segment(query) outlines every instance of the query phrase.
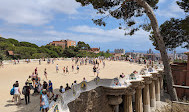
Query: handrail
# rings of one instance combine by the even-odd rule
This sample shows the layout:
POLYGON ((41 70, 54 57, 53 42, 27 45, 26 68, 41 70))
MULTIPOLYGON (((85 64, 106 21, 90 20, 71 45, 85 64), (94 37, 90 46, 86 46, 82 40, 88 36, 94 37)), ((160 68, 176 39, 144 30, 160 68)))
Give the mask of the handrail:
POLYGON ((172 103, 181 104, 185 105, 189 105, 189 103, 184 102, 172 101, 172 103))
POLYGON ((173 87, 178 88, 180 88, 189 89, 189 86, 185 86, 177 85, 173 85, 173 87))

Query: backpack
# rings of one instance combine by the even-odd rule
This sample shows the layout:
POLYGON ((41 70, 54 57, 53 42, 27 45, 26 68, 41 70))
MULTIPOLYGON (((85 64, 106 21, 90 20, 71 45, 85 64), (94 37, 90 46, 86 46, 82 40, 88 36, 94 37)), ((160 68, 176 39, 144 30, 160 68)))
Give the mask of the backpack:
POLYGON ((14 95, 14 87, 13 87, 10 92, 11 95, 14 95))
POLYGON ((24 86, 22 90, 22 94, 25 95, 26 95, 27 91, 27 88, 24 86))

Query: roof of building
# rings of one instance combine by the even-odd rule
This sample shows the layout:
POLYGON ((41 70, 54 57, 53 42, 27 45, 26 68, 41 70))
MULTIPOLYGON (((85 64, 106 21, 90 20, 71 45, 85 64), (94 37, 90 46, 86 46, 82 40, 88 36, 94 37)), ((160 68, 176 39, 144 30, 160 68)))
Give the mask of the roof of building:
POLYGON ((14 55, 14 52, 12 51, 8 51, 9 56, 10 55, 14 55))
POLYGON ((54 41, 51 43, 63 43, 63 41, 54 41))
POLYGON ((101 50, 98 48, 91 48, 91 50, 101 50))
POLYGON ((189 55, 189 52, 185 52, 184 54, 189 55))

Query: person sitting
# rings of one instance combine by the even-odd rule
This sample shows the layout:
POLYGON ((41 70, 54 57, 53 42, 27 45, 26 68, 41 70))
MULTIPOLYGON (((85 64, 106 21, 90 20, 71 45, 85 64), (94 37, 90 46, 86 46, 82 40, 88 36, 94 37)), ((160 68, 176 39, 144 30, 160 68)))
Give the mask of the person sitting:
POLYGON ((125 76, 123 72, 120 76, 122 78, 126 77, 125 76))
POLYGON ((66 91, 68 90, 71 89, 68 84, 67 82, 65 90, 66 91))
POLYGON ((64 91, 66 90, 62 87, 64 86, 60 86, 59 92, 62 93, 66 92, 64 91))

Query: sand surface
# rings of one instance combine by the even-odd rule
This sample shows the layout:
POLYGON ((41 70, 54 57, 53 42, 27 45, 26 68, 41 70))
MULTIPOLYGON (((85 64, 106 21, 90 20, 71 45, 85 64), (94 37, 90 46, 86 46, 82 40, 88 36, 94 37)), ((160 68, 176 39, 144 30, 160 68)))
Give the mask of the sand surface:
MULTIPOLYGON (((74 72, 71 72, 71 67, 74 62, 70 61, 57 60, 54 64, 49 64, 49 65, 45 62, 44 62, 40 65, 39 66, 38 62, 33 62, 28 64, 24 63, 22 63, 15 65, 12 64, 4 65, 4 68, 0 68, 0 77, 1 75, 0 82, 0 112, 39 112, 39 95, 37 96, 31 96, 31 102, 29 105, 25 105, 25 104, 24 100, 20 101, 23 103, 20 105, 15 105, 12 101, 11 103, 12 97, 10 94, 10 91, 14 82, 18 79, 20 86, 21 90, 23 86, 29 75, 31 75, 35 68, 38 67, 38 70, 39 76, 42 80, 46 80, 44 76, 44 68, 47 68, 48 78, 48 80, 51 80, 53 84, 53 89, 55 89, 55 93, 58 93, 58 90, 61 84, 65 87, 66 82, 67 84, 68 82, 70 86, 74 80, 77 80, 77 83, 80 83, 83 79, 83 77, 85 77, 87 81, 93 80, 95 77, 93 71, 92 72, 93 65, 84 65, 80 66, 80 70, 78 74, 77 74, 75 69, 74 72), (63 74, 62 69, 64 66, 68 66, 69 68, 70 73, 68 74, 63 74), (56 64, 59 64, 59 69, 60 69, 59 73, 56 73, 56 64)), ((100 73, 99 77, 102 78, 109 78, 107 79, 118 77, 122 72, 126 75, 131 73, 131 72, 135 70, 139 71, 143 66, 142 66, 135 64, 130 64, 129 62, 121 61, 106 61, 106 66, 104 69, 102 63, 100 65, 100 73)), ((24 98, 23 94, 22 96, 21 94, 21 98, 24 98)))

